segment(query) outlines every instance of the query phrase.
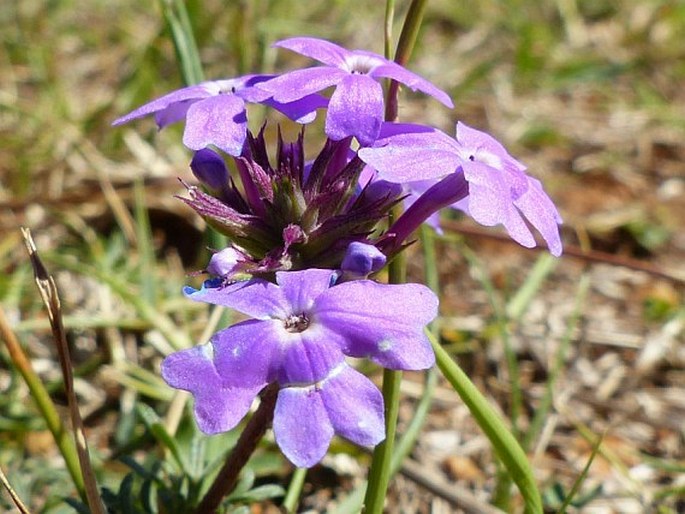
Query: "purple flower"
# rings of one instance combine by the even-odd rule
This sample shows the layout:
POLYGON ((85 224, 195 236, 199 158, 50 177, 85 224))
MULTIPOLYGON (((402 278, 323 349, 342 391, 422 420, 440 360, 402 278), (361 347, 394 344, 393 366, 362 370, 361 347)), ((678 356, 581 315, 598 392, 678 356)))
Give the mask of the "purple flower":
POLYGON ((162 365, 162 376, 171 386, 190 391, 195 397, 195 412, 200 428, 209 434, 232 429, 247 412, 254 396, 267 384, 277 382, 280 386, 273 423, 276 440, 286 456, 297 466, 311 467, 323 457, 334 433, 363 446, 372 446, 384 439, 383 404, 381 394, 372 383, 345 363, 345 356, 368 357, 382 366, 394 369, 425 369, 434 364, 434 356, 423 329, 437 315, 437 298, 427 287, 417 284, 385 285, 362 279, 331 286, 337 272, 330 270, 311 269, 302 271, 276 273, 276 284, 260 279, 218 287, 209 281, 201 290, 185 289, 190 299, 231 307, 253 318, 216 333, 209 344, 176 353, 166 358, 162 365))
POLYGON ((183 143, 190 149, 199 150, 212 144, 233 156, 240 156, 246 136, 247 122, 245 101, 265 103, 281 111, 292 119, 300 123, 309 123, 315 118, 316 109, 326 106, 326 100, 318 95, 299 98, 297 102, 285 104, 271 100, 269 95, 253 86, 258 83, 270 79, 271 75, 247 75, 233 79, 209 81, 179 89, 150 102, 114 121, 112 125, 119 125, 144 116, 154 114, 156 123, 160 129, 172 123, 186 119, 186 124, 183 136, 183 143))
POLYGON ((448 95, 426 80, 378 54, 360 50, 350 51, 328 41, 306 37, 295 37, 278 42, 274 46, 288 49, 321 62, 326 66, 291 71, 257 86, 273 94, 273 99, 280 102, 291 102, 332 86, 336 87, 329 104, 325 130, 327 136, 336 141, 351 136, 356 137, 362 145, 371 145, 379 134, 384 112, 383 91, 377 80, 381 78, 389 78, 434 97, 449 108, 454 106, 448 95))
MULTIPOLYGON (((407 183, 430 180, 446 180, 443 187, 449 187, 450 191, 431 188, 415 204, 415 212, 429 212, 450 204, 467 212, 478 222, 487 226, 502 224, 514 240, 526 247, 535 247, 536 241, 526 221, 539 231, 553 255, 560 256, 562 249, 558 227, 562 221, 555 206, 543 190, 540 181, 525 174, 525 166, 510 156, 502 145, 489 135, 458 122, 456 140, 438 130, 404 124, 388 128, 388 136, 382 133, 374 148, 362 148, 358 155, 364 162, 378 170, 380 179, 390 182, 407 183), (450 174, 456 174, 455 178, 446 179, 450 174)), ((410 224, 406 217, 403 221, 405 228, 410 224)))

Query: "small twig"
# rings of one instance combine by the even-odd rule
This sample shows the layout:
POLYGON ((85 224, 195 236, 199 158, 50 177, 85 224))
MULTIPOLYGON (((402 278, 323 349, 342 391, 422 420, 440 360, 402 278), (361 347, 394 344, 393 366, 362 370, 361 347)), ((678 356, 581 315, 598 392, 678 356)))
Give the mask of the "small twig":
POLYGON ((232 491, 236 484, 239 474, 251 456, 263 436, 273 420, 274 410, 278 392, 278 385, 274 383, 267 387, 262 394, 260 405, 248 422, 245 428, 242 432, 236 445, 231 452, 205 496, 196 509, 196 514, 213 514, 219 506, 224 497, 232 491))
MULTIPOLYGON (((648 274, 681 284, 685 283, 685 278, 663 270, 656 266, 644 261, 628 257, 595 250, 584 250, 578 246, 565 244, 564 249, 564 256, 571 256, 587 262, 593 262, 604 263, 644 272, 648 274)), ((440 222, 444 229, 454 233, 485 238, 512 245, 519 246, 508 235, 480 228, 449 220, 444 220, 440 222)), ((544 246, 530 249, 536 251, 546 251, 544 246)))
POLYGON ((13 502, 21 514, 30 514, 30 512, 16 492, 12 487, 4 473, 0 467, 0 482, 6 490, 10 496, 13 502))
POLYGON ((426 489, 435 495, 441 497, 453 505, 462 509, 469 514, 504 514, 503 511, 485 502, 480 500, 467 489, 456 484, 448 483, 435 475, 428 472, 425 466, 411 459, 405 459, 402 463, 400 473, 426 489))
POLYGON ((91 466, 87 442, 85 437, 82 419, 78 407, 78 402, 74 389, 71 360, 62 319, 60 301, 55 281, 48 273, 38 255, 36 247, 29 230, 22 227, 22 232, 34 272, 35 280, 44 303, 47 309, 54 339, 57 347, 74 435, 79 462, 84 481, 85 490, 88 506, 94 514, 105 514, 105 509, 100 496, 94 473, 91 466))

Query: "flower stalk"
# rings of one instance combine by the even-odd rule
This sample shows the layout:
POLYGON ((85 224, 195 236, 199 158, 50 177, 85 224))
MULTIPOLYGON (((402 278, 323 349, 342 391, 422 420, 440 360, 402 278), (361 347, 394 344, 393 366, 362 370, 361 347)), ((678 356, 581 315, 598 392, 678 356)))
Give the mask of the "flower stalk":
POLYGON ((222 500, 232 491, 236 484, 240 473, 257 447, 260 441, 272 423, 278 390, 277 386, 273 384, 266 388, 261 396, 261 403, 246 425, 233 449, 204 497, 199 504, 195 512, 197 514, 213 514, 220 505, 222 500))

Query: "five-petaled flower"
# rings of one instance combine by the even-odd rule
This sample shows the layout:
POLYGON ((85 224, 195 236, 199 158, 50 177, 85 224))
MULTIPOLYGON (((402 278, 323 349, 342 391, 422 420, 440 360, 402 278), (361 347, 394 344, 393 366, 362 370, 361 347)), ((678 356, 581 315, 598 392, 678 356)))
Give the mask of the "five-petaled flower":
POLYGON ((410 221, 425 220, 427 215, 446 205, 446 201, 467 212, 478 222, 487 226, 502 224, 514 240, 527 247, 534 247, 536 242, 526 220, 540 232, 553 255, 560 256, 562 249, 558 226, 562 221, 557 209, 544 191, 539 181, 525 174, 526 167, 509 155, 505 148, 491 136, 459 122, 456 129, 456 139, 435 129, 411 125, 390 125, 384 128, 388 135, 382 133, 374 147, 360 149, 359 157, 379 172, 378 178, 391 182, 411 184, 419 182, 420 197, 407 211, 401 224, 403 231, 410 221), (429 190, 427 181, 432 181, 437 185, 429 190), (421 210, 421 215, 410 219, 414 212, 421 210))
POLYGON ((224 286, 210 280, 201 290, 185 289, 190 299, 230 307, 251 317, 215 334, 209 344, 171 354, 162 364, 162 375, 171 386, 189 391, 195 395, 195 412, 200 428, 207 433, 226 431, 234 427, 247 412, 255 396, 268 384, 275 382, 280 386, 273 425, 276 441, 286 456, 297 466, 311 467, 324 456, 334 432, 363 446, 372 446, 384 439, 383 402, 380 393, 370 381, 347 364, 344 357, 368 358, 385 368, 406 370, 426 369, 434 364, 434 355, 423 328, 437 315, 437 298, 427 287, 417 284, 386 285, 367 280, 357 280, 335 284, 337 274, 334 270, 311 269, 301 271, 276 273, 276 284, 259 278, 224 286))
POLYGON ((451 109, 454 105, 448 95, 428 81, 394 62, 374 53, 361 50, 348 50, 328 41, 309 37, 295 37, 278 42, 274 46, 288 49, 319 61, 326 66, 291 71, 256 86, 273 94, 273 99, 280 102, 291 102, 335 85, 328 108, 325 130, 327 136, 334 140, 340 140, 354 135, 362 145, 371 145, 379 134, 384 112, 383 90, 377 79, 388 78, 432 96, 451 109))

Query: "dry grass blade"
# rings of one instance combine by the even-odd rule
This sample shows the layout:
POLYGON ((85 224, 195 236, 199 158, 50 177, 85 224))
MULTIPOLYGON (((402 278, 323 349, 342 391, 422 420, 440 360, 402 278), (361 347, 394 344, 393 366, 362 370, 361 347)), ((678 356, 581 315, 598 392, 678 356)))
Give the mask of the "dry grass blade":
POLYGON ((94 514, 105 514, 105 509, 100 498, 94 473, 91 466, 88 449, 73 383, 73 374, 71 364, 71 360, 62 319, 60 302, 58 293, 54 279, 50 276, 40 259, 29 229, 22 228, 22 234, 29 254, 37 285, 43 301, 47 309, 54 339, 56 343, 64 382, 64 386, 74 433, 76 446, 80 465, 84 481, 86 495, 89 507, 94 514))
POLYGON ((0 467, 0 481, 8 493, 12 500, 15 505, 21 514, 30 514, 30 512, 16 493, 10 484, 2 469, 0 467))

